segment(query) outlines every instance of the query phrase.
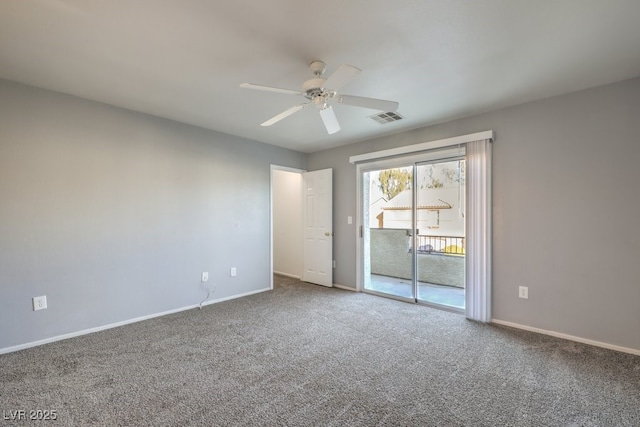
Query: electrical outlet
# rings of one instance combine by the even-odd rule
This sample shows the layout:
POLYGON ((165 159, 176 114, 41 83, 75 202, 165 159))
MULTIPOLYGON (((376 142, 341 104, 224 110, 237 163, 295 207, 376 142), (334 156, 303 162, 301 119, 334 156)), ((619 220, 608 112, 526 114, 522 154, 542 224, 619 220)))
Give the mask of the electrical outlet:
POLYGON ((332 266, 334 267, 332 268, 336 268, 336 260, 333 260, 332 266))
POLYGON ((201 277, 201 282, 207 282, 209 279, 208 272, 202 272, 201 277))
POLYGON ((523 286, 519 286, 519 298, 526 299, 528 299, 528 287, 523 286))
POLYGON ((46 296, 40 296, 38 297, 33 297, 32 299, 33 307, 33 311, 37 311, 39 310, 46 309, 47 307, 47 303, 46 296))
POLYGON ((230 271, 230 275, 231 277, 235 277, 237 273, 237 271, 235 267, 231 267, 230 271))

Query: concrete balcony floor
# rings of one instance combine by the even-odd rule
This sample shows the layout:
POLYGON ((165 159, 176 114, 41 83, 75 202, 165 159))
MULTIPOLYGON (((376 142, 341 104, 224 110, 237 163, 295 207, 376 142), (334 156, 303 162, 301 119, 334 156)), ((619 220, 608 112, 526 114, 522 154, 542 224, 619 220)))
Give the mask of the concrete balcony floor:
MULTIPOLYGON (((465 305, 465 289, 451 286, 439 285, 423 282, 418 282, 418 301, 460 309, 464 309, 465 305)), ((411 280, 379 275, 372 274, 370 284, 366 289, 369 290, 406 298, 413 298, 412 291, 412 284, 411 280)))

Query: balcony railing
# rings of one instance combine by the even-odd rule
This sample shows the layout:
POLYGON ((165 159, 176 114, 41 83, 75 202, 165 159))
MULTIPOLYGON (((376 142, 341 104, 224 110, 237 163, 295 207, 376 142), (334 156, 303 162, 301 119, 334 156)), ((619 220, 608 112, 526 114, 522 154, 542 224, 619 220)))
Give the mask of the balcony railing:
MULTIPOLYGON (((465 266, 464 243, 463 238, 450 236, 419 236, 417 245, 422 246, 425 251, 420 250, 417 255, 417 281, 465 288, 465 266), (462 250, 455 250, 447 246, 462 246, 462 250), (431 253, 426 251, 430 248, 424 246, 428 244, 432 245, 431 253)), ((385 229, 371 228, 370 233, 370 257, 365 259, 365 265, 368 261, 371 274, 407 279, 413 278, 414 258, 410 245, 413 240, 410 229, 385 229)))
POLYGON ((465 244, 465 237, 445 236, 417 235, 417 248, 418 253, 423 253, 430 254, 434 253, 438 254, 459 255, 464 255, 466 251, 465 244))

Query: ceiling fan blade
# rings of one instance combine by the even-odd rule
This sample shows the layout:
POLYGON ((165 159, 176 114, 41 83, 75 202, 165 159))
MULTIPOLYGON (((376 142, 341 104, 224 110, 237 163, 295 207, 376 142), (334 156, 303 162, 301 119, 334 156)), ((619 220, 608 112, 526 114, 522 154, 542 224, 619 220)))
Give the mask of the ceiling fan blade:
POLYGON ((333 91, 337 91, 347 84, 362 71, 358 68, 347 64, 343 64, 329 77, 327 79, 324 84, 325 88, 333 91))
POLYGON ((270 126, 287 117, 297 112, 306 107, 310 103, 303 103, 290 108, 283 112, 266 121, 261 124, 261 126, 270 126))
POLYGON ((323 122, 328 133, 329 134, 333 134, 337 132, 341 129, 336 116, 332 108, 333 107, 328 106, 328 107, 320 110, 320 114, 323 122))
POLYGON ((338 102, 346 105, 355 106, 373 109, 382 111, 387 112, 395 112, 399 106, 399 102, 371 98, 347 95, 340 95, 336 97, 338 102))
POLYGON ((259 90, 271 92, 287 94, 298 95, 302 92, 286 89, 284 89, 266 86, 249 83, 243 83, 239 86, 242 88, 259 90))

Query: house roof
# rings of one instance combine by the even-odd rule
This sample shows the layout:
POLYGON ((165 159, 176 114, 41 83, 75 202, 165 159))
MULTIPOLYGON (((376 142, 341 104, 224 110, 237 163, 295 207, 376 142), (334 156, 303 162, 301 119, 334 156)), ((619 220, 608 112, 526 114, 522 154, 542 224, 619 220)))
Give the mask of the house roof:
MULTIPOLYGON (((434 190, 422 190, 418 192, 418 199, 419 203, 417 209, 439 210, 452 208, 451 204, 441 199, 433 198, 433 193, 442 194, 443 190, 438 189, 434 190), (431 196, 430 198, 424 198, 425 194, 431 196)), ((412 190, 405 190, 390 200, 386 206, 381 207, 382 210, 408 210, 412 209, 413 201, 412 190)))
MULTIPOLYGON (((434 202, 429 202, 425 204, 418 205, 416 209, 431 210, 436 210, 451 209, 452 207, 451 205, 443 201, 439 200, 434 202)), ((410 206, 400 206, 396 207, 382 207, 383 210, 409 210, 413 208, 410 206)))

